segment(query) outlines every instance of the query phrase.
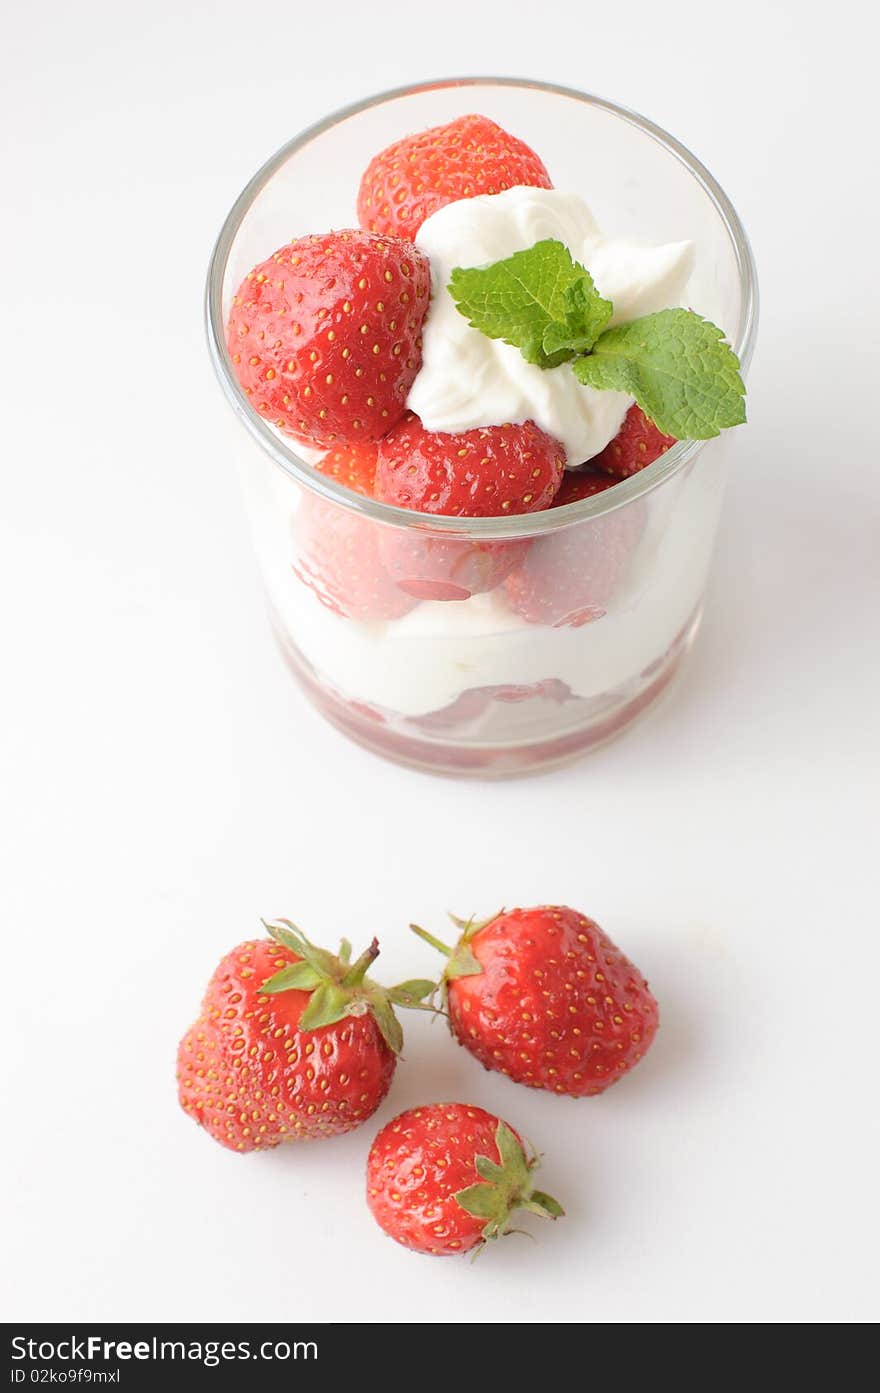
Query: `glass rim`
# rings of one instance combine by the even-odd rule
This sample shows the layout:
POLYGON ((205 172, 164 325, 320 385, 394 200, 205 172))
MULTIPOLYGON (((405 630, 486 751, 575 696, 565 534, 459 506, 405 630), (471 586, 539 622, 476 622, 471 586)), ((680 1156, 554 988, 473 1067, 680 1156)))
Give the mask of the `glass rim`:
POLYGON ((707 441, 679 441, 649 466, 607 490, 571 504, 513 517, 462 518, 409 511, 357 493, 310 466, 253 410, 239 384, 227 352, 222 300, 223 280, 234 239, 257 196, 290 157, 322 133, 371 108, 412 95, 460 87, 495 86, 539 91, 575 100, 608 113, 639 130, 678 160, 701 187, 719 216, 732 245, 737 265, 741 295, 740 321, 731 343, 745 375, 753 353, 758 317, 758 289, 755 262, 742 222, 723 188, 691 151, 658 125, 630 109, 603 98, 562 85, 517 77, 467 76, 420 82, 397 87, 348 104, 302 130, 273 154, 249 180, 227 214, 211 254, 205 290, 205 314, 209 353, 223 392, 244 427, 276 465, 299 484, 331 502, 385 524, 476 539, 502 539, 540 535, 611 512, 654 490, 691 461, 707 441))

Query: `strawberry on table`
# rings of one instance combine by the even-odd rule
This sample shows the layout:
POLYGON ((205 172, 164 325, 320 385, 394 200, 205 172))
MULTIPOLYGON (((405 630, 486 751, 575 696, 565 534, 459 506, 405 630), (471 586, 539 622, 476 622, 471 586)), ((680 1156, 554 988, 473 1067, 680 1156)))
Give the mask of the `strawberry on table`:
POLYGON ((277 427, 312 444, 329 445, 377 440, 396 424, 404 412, 407 395, 421 364, 421 330, 430 297, 430 268, 427 258, 409 243, 353 229, 294 240, 248 274, 235 296, 227 328, 227 347, 238 379, 255 410, 277 427))
POLYGON ((629 409, 618 434, 601 452, 590 460, 590 467, 595 470, 602 470, 619 478, 625 478, 639 471, 652 463, 676 443, 675 438, 662 432, 644 413, 635 402, 629 409))
POLYGON ((564 1212, 556 1200, 533 1187, 537 1158, 529 1154, 517 1133, 500 1119, 478 1107, 457 1103, 442 1103, 409 1109, 384 1127, 376 1137, 367 1161, 367 1197, 370 1210, 385 1233, 410 1250, 440 1256, 462 1254, 508 1233, 519 1208, 554 1220, 564 1212))
POLYGON ((526 1085, 576 1097, 600 1094, 635 1066, 652 1043, 658 1026, 658 1007, 645 979, 593 920, 563 905, 504 911, 483 922, 453 920, 462 935, 452 949, 414 925, 416 933, 448 956, 442 981, 453 1035, 488 1069, 497 1070, 526 1085))
POLYGON ((239 1153, 269 1148, 285 1142, 327 1137, 352 1130, 372 1115, 388 1091, 403 1038, 393 1005, 417 1006, 433 985, 428 982, 409 982, 388 991, 365 974, 379 952, 376 941, 351 965, 350 946, 344 940, 338 957, 314 946, 287 920, 267 927, 272 938, 242 942, 221 960, 208 985, 199 1018, 185 1034, 179 1046, 177 1068, 180 1105, 218 1142, 239 1153))
POLYGON ((528 146, 483 115, 469 114, 437 127, 406 137, 385 149, 371 161, 362 178, 358 196, 358 218, 361 226, 374 232, 413 238, 426 218, 450 202, 482 195, 495 194, 516 186, 553 187, 542 161, 528 146))

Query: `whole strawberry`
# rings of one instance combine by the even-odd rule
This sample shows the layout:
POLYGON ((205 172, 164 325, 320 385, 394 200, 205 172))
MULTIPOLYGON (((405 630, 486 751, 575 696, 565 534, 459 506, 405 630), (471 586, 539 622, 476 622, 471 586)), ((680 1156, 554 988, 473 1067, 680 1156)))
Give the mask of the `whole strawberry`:
POLYGON ((377 440, 402 417, 408 392, 421 364, 421 330, 430 297, 430 267, 426 257, 408 242, 354 230, 306 237, 290 243, 249 273, 234 299, 227 327, 227 346, 237 377, 255 410, 280 429, 310 443, 324 446, 377 440))
POLYGON ((372 443, 352 444, 333 447, 320 459, 316 461, 314 468, 326 477, 330 478, 350 489, 365 496, 373 496, 377 458, 377 444, 372 443))
POLYGON ((380 536, 380 553, 386 573, 402 591, 418 600, 454 601, 468 599, 471 595, 496 589, 523 556, 528 546, 528 541, 493 542, 464 540, 417 531, 386 530, 380 536))
POLYGON ((370 519, 312 494, 304 496, 294 520, 295 557, 292 564, 295 575, 313 591, 325 606, 342 617, 365 622, 398 619, 415 607, 417 597, 404 591, 395 581, 384 564, 380 549, 384 529, 370 519))
POLYGON ((486 194, 495 194, 515 186, 552 187, 547 171, 534 151, 485 116, 470 114, 398 141, 373 158, 362 178, 358 198, 358 218, 362 227, 378 233, 414 238, 423 221, 447 203, 486 194))
POLYGON ((541 510, 551 505, 562 481, 566 458, 562 446, 531 422, 482 427, 459 433, 430 432, 411 411, 380 442, 375 485, 376 497, 389 504, 425 513, 461 517, 512 516, 541 510))
POLYGON ((478 1107, 457 1103, 421 1106, 402 1113, 379 1132, 370 1151, 367 1164, 367 1200, 372 1213, 385 1233, 410 1250, 435 1255, 455 1255, 478 1248, 508 1232, 517 1210, 521 1208, 554 1220, 565 1212, 555 1199, 533 1187, 537 1158, 528 1154, 519 1136, 506 1123, 478 1107))
POLYGON ((199 1018, 185 1034, 178 1049, 177 1073, 181 1106, 220 1144, 240 1152, 270 1148, 285 1142, 326 1137, 350 1131, 372 1115, 388 1091, 403 1036, 392 1003, 417 1006, 433 984, 412 982, 387 991, 365 975, 379 951, 375 940, 354 964, 350 963, 350 946, 344 942, 337 957, 311 944, 291 923, 266 925, 272 938, 243 942, 222 959, 208 985, 199 1018))
POLYGON ((484 922, 454 920, 462 934, 452 950, 413 925, 417 933, 449 956, 443 979, 451 1030, 456 1037, 487 1069, 499 1071, 526 1085, 576 1097, 598 1095, 628 1072, 648 1050, 658 1027, 658 1006, 641 974, 591 919, 563 905, 505 911, 484 922))
MULTIPOLYGON (((623 507, 565 528, 536 540, 505 581, 507 600, 511 608, 529 623, 557 627, 577 628, 604 617, 610 603, 624 582, 644 530, 645 514, 641 501, 634 501, 623 507)), ((590 495, 604 490, 595 488, 592 477, 586 485, 590 495)), ((565 502, 579 501, 574 498, 560 490, 565 502)), ((563 489, 577 492, 578 484, 567 486, 563 489)), ((608 488, 618 481, 609 479, 608 488)))
POLYGON ((634 403, 629 409, 617 436, 598 454, 589 461, 591 468, 605 471, 619 478, 627 477, 643 469, 652 463, 676 443, 674 437, 663 434, 653 422, 645 416, 640 407, 634 403))

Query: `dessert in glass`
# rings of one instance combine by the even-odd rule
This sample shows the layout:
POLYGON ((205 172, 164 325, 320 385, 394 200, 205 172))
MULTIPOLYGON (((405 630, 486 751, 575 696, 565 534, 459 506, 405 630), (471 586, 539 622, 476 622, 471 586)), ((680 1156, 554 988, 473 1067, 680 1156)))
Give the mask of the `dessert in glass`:
POLYGON ((320 122, 284 147, 252 178, 223 225, 210 265, 207 292, 208 342, 220 382, 243 427, 238 437, 245 492, 275 633, 297 681, 331 722, 361 744, 400 762, 437 772, 493 776, 523 773, 569 760, 623 730, 667 688, 695 637, 735 431, 722 429, 742 421, 742 380, 753 349, 757 315, 756 277, 745 233, 727 197, 694 157, 651 123, 606 101, 544 84, 494 78, 414 86, 361 103, 320 122))

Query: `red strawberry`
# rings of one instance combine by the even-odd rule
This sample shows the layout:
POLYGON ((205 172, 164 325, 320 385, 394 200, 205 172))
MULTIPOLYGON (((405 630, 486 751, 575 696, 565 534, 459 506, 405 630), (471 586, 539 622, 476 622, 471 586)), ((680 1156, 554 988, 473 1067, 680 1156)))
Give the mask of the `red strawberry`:
POLYGON ((391 1003, 416 1006, 433 984, 413 981, 388 992, 364 974, 379 952, 375 940, 353 966, 349 963, 350 947, 344 940, 338 957, 312 946, 294 926, 285 921, 267 926, 273 938, 242 942, 221 961, 207 986, 200 1017, 184 1036, 177 1055, 180 1105, 221 1144, 241 1152, 270 1148, 284 1142, 326 1137, 350 1131, 372 1115, 388 1091, 403 1037, 391 1003))
POLYGON ((507 578, 505 584, 509 605, 528 622, 556 627, 578 627, 603 617, 608 604, 624 578, 631 559, 641 538, 644 525, 644 511, 640 502, 632 502, 622 508, 576 524, 536 540, 521 563, 507 578))
POLYGON ((676 443, 675 438, 664 434, 644 414, 637 404, 632 404, 617 435, 599 454, 589 460, 590 468, 603 470, 619 478, 628 477, 652 463, 676 443))
POLYGON ((288 244, 248 274, 235 297, 227 328, 227 346, 239 381, 255 410, 281 429, 319 446, 378 439, 401 418, 409 390, 421 364, 421 330, 430 297, 430 267, 427 259, 409 243, 354 230, 303 238, 288 244))
POLYGON ((551 505, 561 483, 566 461, 562 446, 531 422, 482 427, 455 434, 427 431, 417 416, 409 412, 380 443, 375 487, 377 498, 396 506, 432 514, 462 517, 510 516, 538 511, 551 505))
POLYGON ((401 617, 415 606, 416 599, 399 588, 387 572, 380 555, 381 527, 370 519, 311 494, 304 497, 294 523, 296 554, 292 567, 297 576, 314 591, 323 604, 341 616, 360 621, 388 620, 401 617))
POLYGON ((373 496, 377 458, 377 445, 373 443, 341 445, 333 448, 314 466, 319 472, 352 490, 366 496, 373 496))
POLYGON ((634 1066, 649 1047, 658 1027, 658 1007, 643 977, 595 923, 571 908, 552 906, 505 911, 482 923, 454 921, 463 932, 452 950, 413 925, 417 933, 449 956, 443 982, 453 1035, 485 1066, 527 1085, 577 1097, 600 1094, 634 1066))
POLYGON ((613 487, 618 481, 604 473, 594 470, 590 467, 566 471, 562 484, 553 502, 553 507, 564 506, 588 498, 613 487))
MULTIPOLYGON (((465 517, 516 515, 544 508, 550 504, 562 480, 565 458, 561 446, 532 423, 485 427, 455 434, 428 432, 415 414, 408 413, 380 444, 375 487, 376 497, 400 507, 431 514, 465 517)), ((382 534, 383 563, 402 588, 421 599, 458 600, 495 588, 526 553, 528 542, 475 542, 420 532, 389 529, 382 534)))
POLYGON ((450 202, 485 194, 495 194, 514 186, 553 187, 541 159, 525 144, 482 115, 465 115, 445 124, 405 138, 389 146, 372 160, 362 178, 358 198, 358 218, 361 226, 377 233, 413 238, 426 218, 450 202))
POLYGON ((394 579, 401 590, 420 600, 465 600, 474 594, 492 590, 500 584, 526 552, 528 542, 472 542, 411 531, 389 530, 380 535, 380 553, 388 574, 394 579))
POLYGON ((519 1136, 504 1122, 478 1107, 456 1103, 430 1105, 407 1110, 384 1127, 375 1139, 367 1161, 367 1200, 380 1227, 400 1244, 415 1251, 437 1255, 455 1255, 474 1249, 507 1233, 518 1207, 554 1219, 564 1214, 557 1201, 535 1188, 533 1178, 538 1158, 528 1155, 519 1136))

